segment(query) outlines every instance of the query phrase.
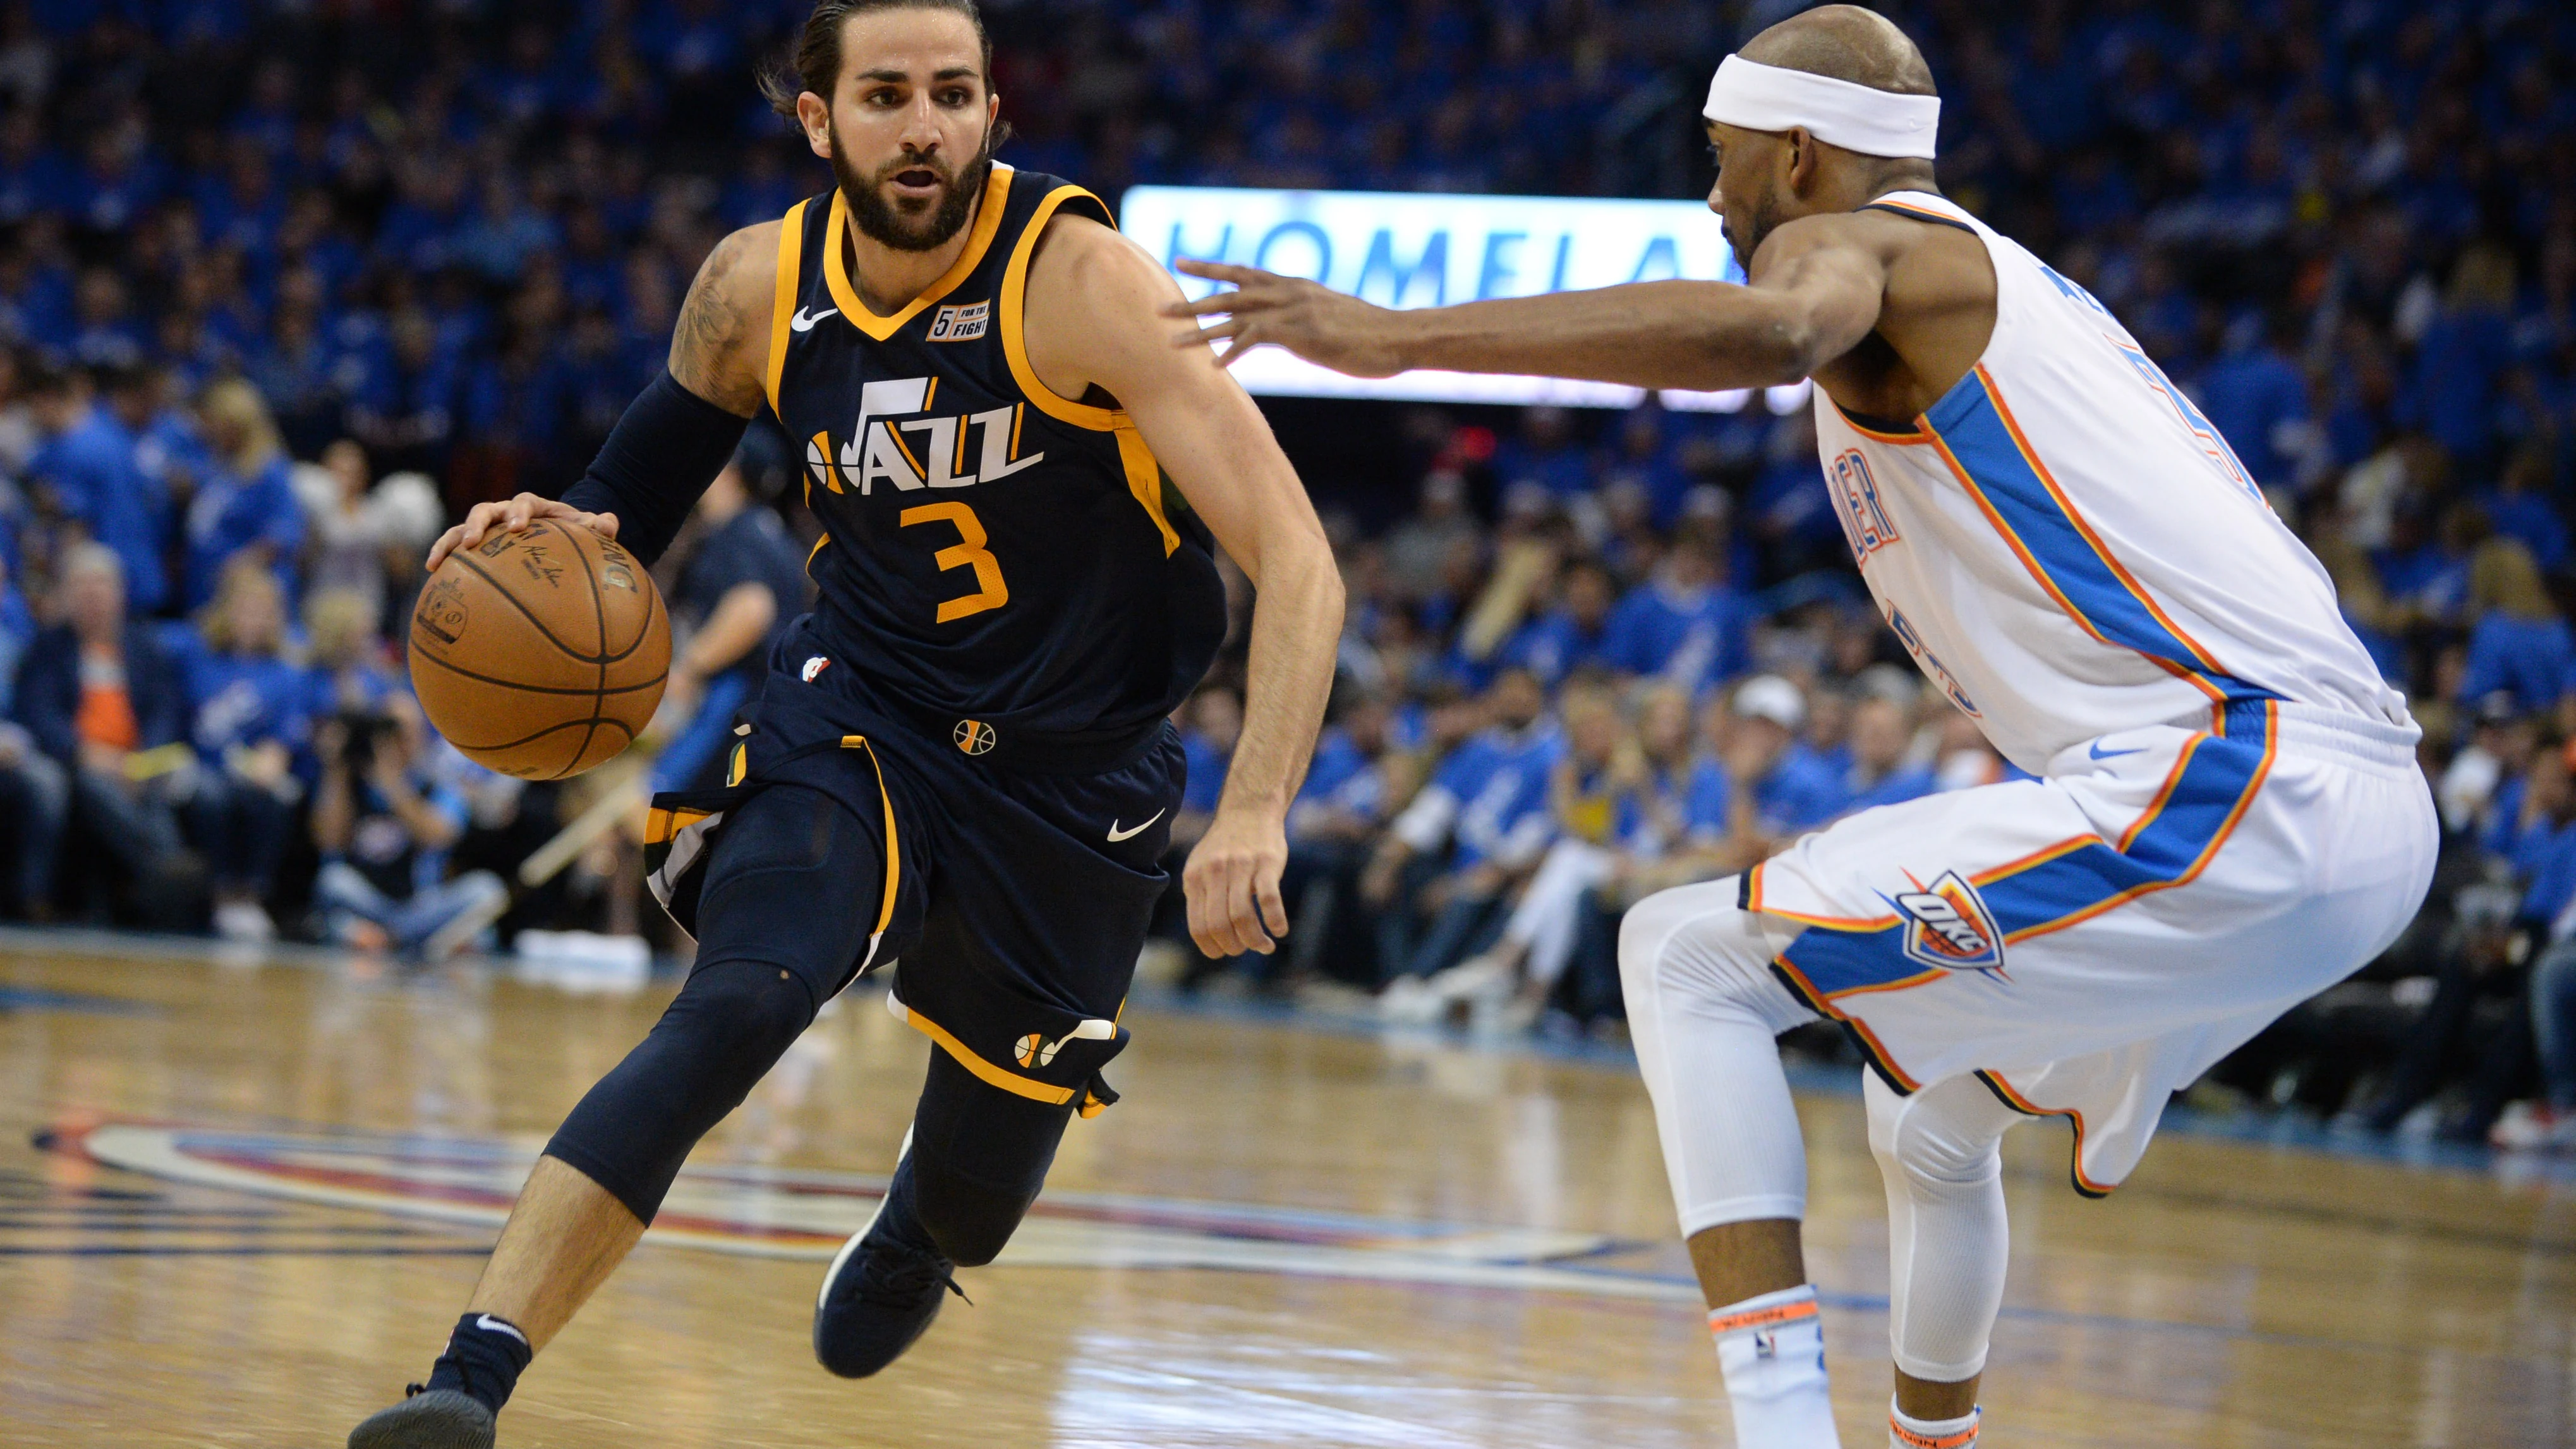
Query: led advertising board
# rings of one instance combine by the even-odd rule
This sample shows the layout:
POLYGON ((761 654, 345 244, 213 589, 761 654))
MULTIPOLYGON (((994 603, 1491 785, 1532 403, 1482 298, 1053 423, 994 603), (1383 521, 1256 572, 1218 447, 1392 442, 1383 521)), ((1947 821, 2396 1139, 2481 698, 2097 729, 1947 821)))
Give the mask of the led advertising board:
MULTIPOLYGON (((1719 220, 1700 202, 1688 201, 1138 186, 1125 192, 1121 229, 1169 266, 1183 258, 1231 262, 1310 279, 1383 306, 1411 308, 1665 279, 1742 281, 1719 220)), ((1638 388, 1548 378, 1415 371, 1384 379, 1352 378, 1309 364, 1277 348, 1260 348, 1236 361, 1235 371, 1253 394, 1485 403, 1630 407, 1643 398, 1638 388)), ((1666 406, 1705 411, 1737 411, 1748 394, 1665 392, 1666 406)), ((1778 412, 1804 402, 1806 385, 1771 390, 1778 412)), ((1215 283, 1177 276, 1192 299, 1218 289, 1215 283)))

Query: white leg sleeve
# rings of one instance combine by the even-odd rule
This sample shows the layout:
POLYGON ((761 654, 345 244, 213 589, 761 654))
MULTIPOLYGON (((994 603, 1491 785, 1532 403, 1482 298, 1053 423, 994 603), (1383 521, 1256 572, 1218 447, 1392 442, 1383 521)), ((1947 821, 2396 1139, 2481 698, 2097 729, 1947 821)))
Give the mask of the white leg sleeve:
POLYGON ((1900 1097, 1871 1071, 1863 1070, 1870 1145, 1882 1171, 1890 1215, 1892 1349, 1896 1368, 1918 1379, 1948 1384, 1980 1375, 2003 1293, 2009 1249, 2005 1202, 2000 1182, 2000 1141, 2005 1131, 2025 1118, 2004 1105, 1975 1077, 1962 1075, 1900 1097))
POLYGON ((1619 956, 1629 1022, 1642 1073, 1653 1101, 1663 1153, 1684 1237, 1727 1222, 1803 1218, 1806 1172, 1798 1125, 1774 1037, 1814 1016, 1769 973, 1769 962, 1793 933, 1769 929, 1762 918, 1738 909, 1738 881, 1732 879, 1660 892, 1633 908, 1621 923, 1619 956))

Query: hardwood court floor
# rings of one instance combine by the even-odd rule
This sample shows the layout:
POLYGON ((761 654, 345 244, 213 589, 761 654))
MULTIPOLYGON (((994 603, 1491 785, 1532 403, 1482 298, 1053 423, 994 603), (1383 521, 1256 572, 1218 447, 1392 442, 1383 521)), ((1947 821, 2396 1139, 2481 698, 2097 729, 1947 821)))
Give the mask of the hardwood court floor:
MULTIPOLYGON (((648 1243, 528 1375, 502 1427, 506 1446, 1672 1446, 1728 1443, 1728 1413, 1671 1226, 1647 1100, 1618 1066, 1201 1015, 1131 1013, 1138 1040, 1110 1072, 1125 1101, 1071 1130, 1046 1201, 1003 1264, 960 1275, 975 1305, 953 1304, 914 1353, 876 1382, 843 1384, 810 1363, 807 1316, 823 1256, 867 1211, 897 1143, 927 1045, 865 998, 836 1011, 702 1150, 648 1243)), ((464 969, 403 981, 351 961, 258 965, 103 954, 17 935, 0 942, 0 1444, 326 1446, 426 1370, 526 1160, 566 1108, 648 1025, 666 992, 584 997, 464 969)), ((2015 1133, 2007 1156, 2016 1257, 1987 1387, 1992 1446, 2537 1446, 2569 1443, 2576 1348, 2576 1189, 2170 1134, 2110 1202, 2082 1202, 2064 1186, 2064 1132, 2045 1123, 2015 1133)), ((1812 1268, 1822 1285, 1845 1443, 1885 1442, 1885 1211, 1853 1094, 1802 1097, 1813 1161, 1812 1268)))

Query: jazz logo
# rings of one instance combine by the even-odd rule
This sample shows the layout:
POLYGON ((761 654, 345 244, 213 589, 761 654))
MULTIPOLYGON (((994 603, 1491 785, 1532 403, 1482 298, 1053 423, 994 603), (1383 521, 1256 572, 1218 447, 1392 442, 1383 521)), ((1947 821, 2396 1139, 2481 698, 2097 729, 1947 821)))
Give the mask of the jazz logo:
POLYGON ((1025 1035, 1015 1043, 1014 1057, 1024 1068, 1040 1068, 1050 1065, 1066 1043, 1077 1039, 1115 1041, 1118 1030, 1114 1022, 1098 1019, 1084 1019, 1063 1036, 1051 1041, 1038 1032, 1025 1035))
POLYGON ((1928 888, 1907 874, 1915 888, 1887 898, 1905 920, 1903 947, 1906 957, 1920 964, 1947 970, 1990 970, 2000 972, 2003 966, 2003 936, 1977 890, 1954 871, 1942 873, 1928 888))

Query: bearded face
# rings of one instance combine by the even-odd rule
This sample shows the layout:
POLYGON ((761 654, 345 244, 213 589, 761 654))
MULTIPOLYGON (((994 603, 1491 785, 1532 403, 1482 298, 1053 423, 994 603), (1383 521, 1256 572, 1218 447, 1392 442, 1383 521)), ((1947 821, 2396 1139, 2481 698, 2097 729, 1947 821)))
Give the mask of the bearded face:
POLYGON ((992 137, 989 129, 974 156, 961 165, 936 152, 924 156, 908 147, 864 175, 846 152, 837 127, 831 135, 830 158, 840 190, 848 200, 851 215, 861 234, 891 249, 915 252, 934 251, 948 242, 964 227, 989 176, 992 160, 992 137))

